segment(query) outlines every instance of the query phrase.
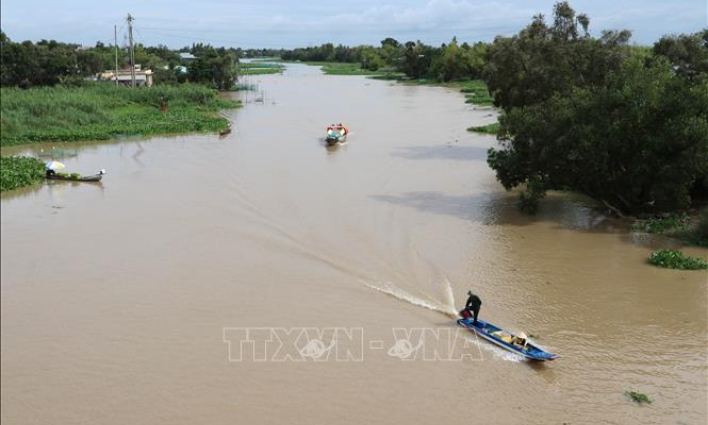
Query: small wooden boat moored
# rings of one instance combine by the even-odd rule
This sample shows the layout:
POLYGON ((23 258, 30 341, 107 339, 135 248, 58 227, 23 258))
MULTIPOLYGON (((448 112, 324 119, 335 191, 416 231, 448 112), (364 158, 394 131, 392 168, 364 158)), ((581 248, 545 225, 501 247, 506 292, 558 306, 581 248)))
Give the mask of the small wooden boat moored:
POLYGON ((457 323, 481 337, 509 351, 513 352, 530 359, 540 361, 550 361, 560 357, 556 354, 550 353, 528 342, 523 345, 515 343, 516 336, 478 318, 477 325, 474 325, 474 319, 470 317, 459 319, 457 323))
POLYGON ((47 174, 46 177, 49 180, 69 181, 84 182, 97 182, 101 181, 102 177, 105 173, 102 169, 98 174, 87 176, 79 176, 79 177, 63 174, 47 174))

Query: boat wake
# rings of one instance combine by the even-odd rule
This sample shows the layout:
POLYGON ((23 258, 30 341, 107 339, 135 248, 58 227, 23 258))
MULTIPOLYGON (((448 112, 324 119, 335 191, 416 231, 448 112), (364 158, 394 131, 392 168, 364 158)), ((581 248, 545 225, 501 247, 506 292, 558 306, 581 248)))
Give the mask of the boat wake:
POLYGON ((439 312, 453 318, 457 318, 457 312, 455 308, 454 297, 449 281, 445 278, 445 302, 443 303, 434 300, 429 297, 424 298, 414 295, 390 282, 383 282, 380 284, 372 284, 368 282, 362 281, 364 285, 372 289, 379 291, 416 306, 422 307, 430 310, 439 312))
MULTIPOLYGON (((458 319, 458 313, 455 308, 454 297, 451 286, 449 281, 445 277, 445 302, 441 303, 431 299, 428 297, 424 298, 416 296, 390 282, 383 282, 377 285, 362 281, 365 286, 416 306, 425 308, 432 311, 440 312, 451 318, 458 319)), ((509 352, 503 350, 491 344, 485 343, 475 336, 472 335, 465 338, 479 347, 480 350, 484 350, 492 354, 495 360, 514 362, 521 362, 525 360, 522 356, 509 352)))
POLYGON ((522 362, 527 360, 523 356, 510 352, 504 350, 493 344, 487 343, 479 339, 475 334, 474 338, 466 337, 467 341, 476 344, 481 350, 485 350, 493 355, 494 360, 497 360, 513 362, 522 362))

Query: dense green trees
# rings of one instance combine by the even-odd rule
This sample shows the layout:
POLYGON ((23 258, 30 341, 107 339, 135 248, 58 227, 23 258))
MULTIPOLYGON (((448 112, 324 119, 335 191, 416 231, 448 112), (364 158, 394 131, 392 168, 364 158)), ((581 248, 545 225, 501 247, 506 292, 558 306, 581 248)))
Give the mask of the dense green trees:
POLYGON ((564 2, 555 6, 553 25, 547 26, 542 16, 537 16, 527 28, 511 38, 497 38, 489 50, 486 78, 497 104, 503 111, 500 121, 500 149, 490 149, 488 161, 507 190, 520 185, 527 185, 520 201, 529 210, 534 210, 538 199, 549 189, 574 190, 598 199, 617 212, 660 211, 688 207, 708 176, 708 74, 700 70, 708 48, 699 35, 666 38, 657 43, 653 52, 628 47, 629 34, 625 32, 606 32, 597 40, 587 34, 589 18, 577 14, 564 2), (666 57, 658 52, 675 52, 673 57, 666 57), (692 47, 682 49, 681 43, 692 47))
POLYGON ((101 53, 91 50, 83 50, 76 45, 44 40, 37 43, 26 41, 19 43, 11 41, 4 33, 0 32, 0 84, 4 86, 12 86, 29 87, 39 85, 51 85, 62 83, 81 82, 83 78, 103 70, 105 60, 101 53))
POLYGON ((400 72, 413 79, 431 79, 441 81, 447 81, 479 78, 482 74, 485 62, 487 44, 479 42, 471 46, 466 43, 459 45, 455 37, 449 44, 444 44, 440 47, 429 46, 419 41, 402 43, 390 37, 381 41, 380 47, 363 45, 354 47, 350 47, 328 43, 315 47, 301 48, 282 52, 282 58, 288 60, 360 63, 363 69, 374 71, 384 70, 400 72))
POLYGON ((188 77, 190 81, 204 84, 222 90, 227 90, 232 88, 236 82, 238 73, 238 60, 234 52, 224 50, 220 51, 210 46, 200 50, 196 60, 189 65, 188 70, 188 77))
MULTIPOLYGON (((4 33, 0 32, 1 64, 0 85, 26 88, 51 85, 82 85, 86 77, 90 77, 106 70, 113 70, 115 66, 115 46, 107 46, 100 42, 94 47, 84 48, 78 45, 43 40, 37 43, 26 41, 19 43, 11 41, 4 33)), ((175 84, 189 81, 202 83, 218 89, 230 89, 236 81, 238 69, 238 52, 234 49, 217 48, 200 43, 184 49, 196 55, 198 59, 190 66, 189 73, 185 73, 178 68, 181 63, 178 51, 172 50, 165 46, 148 47, 138 43, 134 47, 136 64, 140 64, 143 69, 152 69, 155 74, 155 83, 160 84, 175 84)), ((130 66, 126 49, 120 48, 118 52, 118 66, 122 69, 130 66)))

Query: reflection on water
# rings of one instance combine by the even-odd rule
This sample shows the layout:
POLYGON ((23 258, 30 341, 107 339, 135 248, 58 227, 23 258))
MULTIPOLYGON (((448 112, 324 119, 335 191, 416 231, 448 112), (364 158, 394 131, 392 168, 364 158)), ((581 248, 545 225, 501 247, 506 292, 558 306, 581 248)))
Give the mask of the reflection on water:
MULTIPOLYGON (((680 272, 649 267, 645 261, 652 249, 675 242, 626 232, 630 223, 608 217, 586 198, 551 192, 536 217, 523 216, 516 207, 516 194, 504 192, 484 160, 494 137, 465 132, 468 126, 488 123, 490 111, 466 105, 462 94, 442 88, 398 85, 359 77, 323 76, 314 68, 292 64, 284 74, 251 78, 261 92, 231 94, 248 101, 243 109, 223 112, 234 122, 230 135, 204 134, 72 144, 78 155, 65 159, 69 170, 88 174, 104 167, 109 172, 100 184, 53 182, 1 195, 2 419, 10 423, 280 423, 303 417, 319 423, 469 422, 469 410, 483 423, 706 423, 707 275, 703 272, 680 272), (469 288, 484 299, 481 316, 506 329, 534 334, 533 340, 564 357, 547 365, 529 363, 484 342, 474 345, 484 360, 471 362, 403 362, 385 354, 395 343, 393 327, 448 329, 469 288), (372 341, 383 341, 384 350, 367 352, 364 363, 229 363, 222 328, 242 326, 359 326, 372 341), (352 130, 347 145, 327 148, 322 139, 327 123, 346 121, 352 130), (628 388, 644 392, 656 400, 650 407, 637 408, 622 395, 628 388)), ((35 153, 47 145, 7 149, 3 153, 35 153)), ((705 248, 685 248, 690 255, 707 256, 705 248)))

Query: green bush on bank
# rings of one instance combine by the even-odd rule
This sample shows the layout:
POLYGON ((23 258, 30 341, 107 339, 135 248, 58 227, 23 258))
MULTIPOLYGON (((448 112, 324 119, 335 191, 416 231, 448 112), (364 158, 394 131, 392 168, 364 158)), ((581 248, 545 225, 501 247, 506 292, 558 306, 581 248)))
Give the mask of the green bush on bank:
POLYGON ((91 84, 85 87, 70 88, 62 87, 42 87, 25 90, 14 88, 1 88, 2 104, 0 111, 0 145, 14 145, 34 142, 53 141, 103 140, 122 135, 148 135, 197 131, 218 131, 228 127, 228 121, 216 113, 220 109, 240 106, 238 102, 220 98, 216 91, 203 86, 187 84, 176 86, 163 85, 135 90, 106 84, 91 84), (164 115, 160 109, 161 104, 166 104, 169 110, 164 115))
POLYGON ((654 265, 665 268, 684 270, 703 270, 708 269, 708 262, 704 259, 686 256, 682 252, 677 250, 662 249, 652 253, 649 258, 649 262, 654 265))
POLYGON ((29 157, 0 157, 0 191, 12 190, 39 182, 44 179, 44 164, 40 159, 29 157))

